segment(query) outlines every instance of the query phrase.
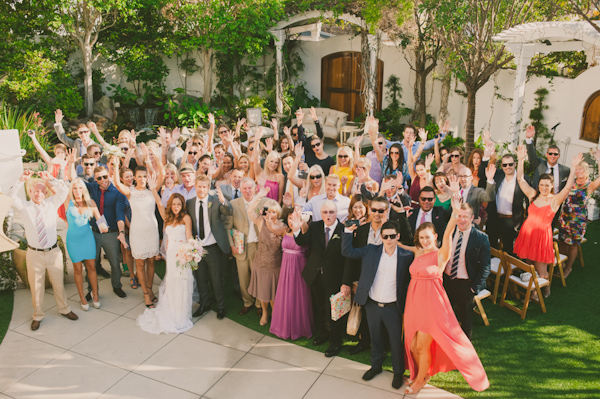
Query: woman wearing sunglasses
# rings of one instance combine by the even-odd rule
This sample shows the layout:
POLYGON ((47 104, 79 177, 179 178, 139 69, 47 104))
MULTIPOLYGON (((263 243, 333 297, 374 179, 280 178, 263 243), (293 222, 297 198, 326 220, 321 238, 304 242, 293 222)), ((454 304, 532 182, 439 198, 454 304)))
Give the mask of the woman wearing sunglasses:
POLYGON ((325 188, 324 179, 325 175, 322 168, 318 165, 314 165, 309 168, 307 172, 299 173, 298 170, 304 151, 301 143, 298 143, 295 148, 295 159, 288 173, 288 179, 296 186, 300 189, 299 195, 294 200, 295 203, 302 204, 309 201, 312 197, 325 193, 325 188))
POLYGON ((336 157, 336 164, 329 169, 329 174, 335 174, 339 177, 341 182, 341 186, 339 192, 344 195, 350 196, 349 190, 353 175, 354 160, 352 151, 348 146, 338 148, 336 157))

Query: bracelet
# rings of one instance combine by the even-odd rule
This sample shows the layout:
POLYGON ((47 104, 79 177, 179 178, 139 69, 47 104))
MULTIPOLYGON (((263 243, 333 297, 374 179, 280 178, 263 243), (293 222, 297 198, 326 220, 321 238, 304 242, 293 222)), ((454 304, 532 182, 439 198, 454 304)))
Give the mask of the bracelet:
POLYGON ((119 234, 124 234, 124 231, 119 231, 119 234))

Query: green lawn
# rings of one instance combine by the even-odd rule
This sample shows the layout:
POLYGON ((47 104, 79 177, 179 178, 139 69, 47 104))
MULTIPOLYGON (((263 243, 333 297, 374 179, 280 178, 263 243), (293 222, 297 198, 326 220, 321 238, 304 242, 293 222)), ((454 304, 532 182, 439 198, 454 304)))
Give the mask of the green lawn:
POLYGON ((10 293, 4 293, 0 294, 0 343, 1 343, 5 335, 9 325, 12 316, 14 295, 11 291, 10 293))

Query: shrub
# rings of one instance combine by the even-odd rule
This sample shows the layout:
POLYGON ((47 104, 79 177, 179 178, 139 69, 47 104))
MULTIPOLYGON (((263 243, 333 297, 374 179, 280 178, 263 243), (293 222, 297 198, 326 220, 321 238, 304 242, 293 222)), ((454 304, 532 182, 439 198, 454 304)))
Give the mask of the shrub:
POLYGON ((49 145, 49 138, 47 132, 43 126, 43 121, 38 112, 33 112, 33 107, 29 107, 26 111, 21 110, 15 107, 3 104, 0 110, 0 130, 8 130, 15 129, 19 131, 19 136, 21 149, 25 150, 24 161, 34 161, 38 158, 38 154, 27 134, 28 129, 32 129, 36 131, 38 140, 41 146, 48 152, 49 145))

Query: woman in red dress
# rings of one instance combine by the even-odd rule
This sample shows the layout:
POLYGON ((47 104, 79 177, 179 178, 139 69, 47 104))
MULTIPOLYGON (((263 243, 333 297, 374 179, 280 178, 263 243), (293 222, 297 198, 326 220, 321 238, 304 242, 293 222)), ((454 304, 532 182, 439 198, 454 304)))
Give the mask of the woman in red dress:
POLYGON ((459 194, 453 194, 452 202, 453 213, 446 228, 441 248, 437 248, 437 236, 434 225, 428 222, 420 225, 415 234, 415 247, 400 246, 415 253, 415 259, 409 268, 411 279, 407 293, 404 317, 405 339, 405 350, 410 376, 405 394, 416 394, 425 386, 431 377, 437 373, 458 369, 472 388, 481 392, 490 386, 484 369, 472 344, 459 325, 443 286, 442 274, 449 262, 452 251, 452 236, 455 229, 457 215, 461 207, 459 194))
MULTIPOLYGON (((524 178, 524 163, 527 157, 527 152, 525 146, 521 145, 517 149, 518 160, 517 181, 521 189, 530 201, 527 218, 522 225, 514 246, 514 251, 517 256, 523 259, 527 259, 533 263, 540 278, 549 279, 548 264, 554 262, 554 256, 552 222, 555 214, 567 197, 574 183, 576 167, 582 162, 583 157, 581 153, 573 158, 570 174, 567 182, 562 190, 558 194, 554 194, 554 177, 550 174, 545 173, 540 176, 537 190, 531 187, 524 178)), ((544 297, 550 296, 550 287, 546 286, 543 293, 544 297)), ((534 297, 538 294, 534 293, 534 297)))

